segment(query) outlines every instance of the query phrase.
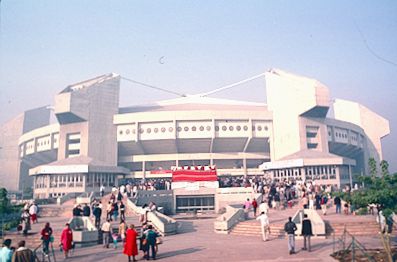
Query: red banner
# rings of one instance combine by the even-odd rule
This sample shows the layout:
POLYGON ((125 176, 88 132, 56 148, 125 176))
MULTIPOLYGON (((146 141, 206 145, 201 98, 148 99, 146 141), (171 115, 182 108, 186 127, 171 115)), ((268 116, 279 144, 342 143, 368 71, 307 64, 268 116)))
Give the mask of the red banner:
POLYGON ((172 173, 172 181, 175 182, 188 182, 207 181, 217 181, 217 174, 216 170, 174 170, 172 173))

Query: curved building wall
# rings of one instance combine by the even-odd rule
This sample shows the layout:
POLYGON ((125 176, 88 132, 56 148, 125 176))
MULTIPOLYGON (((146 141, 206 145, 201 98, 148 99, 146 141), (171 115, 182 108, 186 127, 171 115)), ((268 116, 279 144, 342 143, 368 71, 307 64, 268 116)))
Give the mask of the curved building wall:
POLYGON ((220 110, 203 110, 207 105, 201 105, 201 110, 198 105, 195 110, 167 111, 165 107, 161 111, 151 112, 141 112, 115 115, 115 122, 117 126, 117 138, 119 150, 119 164, 129 168, 133 177, 139 177, 159 169, 168 169, 172 166, 197 165, 217 165, 220 174, 258 174, 257 166, 266 161, 270 161, 270 140, 272 136, 272 116, 265 106, 260 107, 240 106, 238 112, 235 107, 230 110, 225 106, 220 110))

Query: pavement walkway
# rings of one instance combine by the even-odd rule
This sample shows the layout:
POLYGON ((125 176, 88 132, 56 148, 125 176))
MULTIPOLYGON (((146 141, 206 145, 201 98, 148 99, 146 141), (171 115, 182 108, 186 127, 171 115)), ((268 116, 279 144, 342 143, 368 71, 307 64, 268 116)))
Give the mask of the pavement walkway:
MULTIPOLYGON (((190 261, 254 261, 252 262, 267 261, 336 261, 330 256, 334 248, 333 239, 312 239, 312 252, 302 251, 303 241, 296 239, 296 246, 297 254, 289 255, 286 239, 271 239, 270 241, 264 242, 258 237, 218 234, 214 232, 213 225, 216 218, 209 216, 194 220, 188 217, 179 216, 177 219, 179 225, 178 234, 169 236, 163 238, 163 244, 159 246, 159 252, 156 259, 166 262, 190 261)), ((100 246, 77 249, 68 261, 127 261, 127 257, 122 254, 122 247, 120 244, 117 250, 112 248, 106 249, 100 246)), ((367 246, 380 246, 379 237, 364 237, 359 240, 367 246)), ((139 254, 138 259, 142 261, 142 254, 139 254)))
MULTIPOLYGON (((193 220, 192 217, 182 215, 175 217, 178 222, 178 234, 164 237, 163 244, 159 246, 159 252, 156 258, 164 262, 193 261, 251 261, 255 262, 264 261, 308 261, 335 261, 330 255, 335 248, 340 249, 334 243, 333 239, 312 239, 312 252, 302 251, 303 241, 299 239, 296 240, 296 246, 297 254, 289 255, 286 239, 273 238, 266 242, 262 241, 261 237, 232 235, 218 234, 214 232, 214 227, 215 215, 204 214, 193 220)), ((118 249, 111 248, 106 249, 99 245, 82 248, 77 248, 66 261, 80 261, 84 262, 93 261, 97 262, 104 261, 128 261, 126 256, 122 254, 122 244, 119 243, 118 249)), ((69 219, 69 212, 65 212, 64 217, 47 217, 42 219, 39 224, 34 226, 36 231, 42 227, 44 222, 49 221, 55 230, 61 228, 69 219)), ((294 214, 294 210, 277 211, 271 210, 269 217, 272 222, 285 222, 287 217, 294 214)), ((359 241, 369 248, 381 246, 378 235, 371 237, 361 237, 359 241)), ((352 216, 336 215, 332 210, 325 218, 346 221, 356 221, 359 217, 352 216)), ((65 261, 61 252, 57 249, 55 249, 57 261, 65 261)), ((131 216, 128 220, 132 222, 136 221, 136 217, 131 216)), ((138 260, 143 261, 141 252, 138 257, 138 260)), ((54 246, 57 247, 57 239, 54 246)))

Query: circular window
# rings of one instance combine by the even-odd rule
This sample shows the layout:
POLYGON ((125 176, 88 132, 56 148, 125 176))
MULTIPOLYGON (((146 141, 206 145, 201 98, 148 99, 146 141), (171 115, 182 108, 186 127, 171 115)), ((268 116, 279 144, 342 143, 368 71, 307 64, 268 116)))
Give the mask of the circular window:
POLYGON ((234 130, 234 127, 233 126, 229 126, 229 130, 232 131, 234 130))
POLYGON ((154 133, 158 133, 159 129, 158 131, 158 128, 154 128, 154 133))
POLYGON ((196 131, 196 127, 194 126, 190 129, 192 129, 192 131, 196 131))
POLYGON ((264 126, 264 130, 267 131, 268 131, 268 126, 264 126))
POLYGON ((211 131, 211 126, 207 126, 206 129, 207 131, 211 131))
POLYGON ((243 128, 245 132, 246 131, 248 130, 248 126, 244 126, 243 128))
POLYGON ((151 133, 151 128, 147 128, 147 133, 151 133))
POLYGON ((179 133, 180 132, 182 131, 182 127, 179 126, 177 129, 179 133))
POLYGON ((204 126, 200 126, 199 130, 202 131, 204 131, 204 126))
POLYGON ((189 127, 184 127, 184 131, 189 131, 189 127))
POLYGON ((255 131, 255 126, 253 124, 252 129, 252 131, 255 131))
POLYGON ((241 126, 237 125, 239 126, 236 126, 236 130, 239 131, 241 130, 241 126))
POLYGON ((225 131, 227 130, 227 127, 226 126, 222 126, 222 130, 225 131))
POLYGON ((139 128, 139 133, 144 133, 144 129, 143 128, 139 128))
POLYGON ((219 131, 219 126, 215 126, 215 131, 219 131))
POLYGON ((165 133, 164 132, 167 130, 165 129, 167 128, 163 127, 161 128, 161 132, 165 133))
POLYGON ((260 126, 258 126, 257 130, 260 131, 262 130, 262 127, 260 126))
POLYGON ((127 136, 129 133, 130 135, 130 130, 128 128, 126 131, 127 136))
POLYGON ((169 132, 173 132, 174 128, 173 130, 173 127, 169 127, 169 132))

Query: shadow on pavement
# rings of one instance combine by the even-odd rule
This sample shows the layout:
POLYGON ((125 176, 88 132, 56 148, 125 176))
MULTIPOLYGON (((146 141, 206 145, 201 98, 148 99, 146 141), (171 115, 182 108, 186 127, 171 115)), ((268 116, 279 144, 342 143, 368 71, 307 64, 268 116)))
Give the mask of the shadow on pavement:
POLYGON ((196 248, 190 248, 178 250, 163 253, 159 253, 157 256, 158 259, 164 258, 177 256, 179 255, 188 254, 200 251, 204 249, 205 248, 198 247, 194 247, 196 248))

